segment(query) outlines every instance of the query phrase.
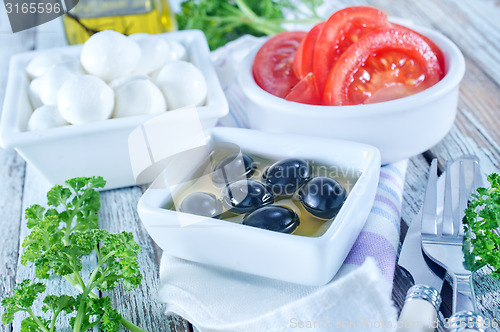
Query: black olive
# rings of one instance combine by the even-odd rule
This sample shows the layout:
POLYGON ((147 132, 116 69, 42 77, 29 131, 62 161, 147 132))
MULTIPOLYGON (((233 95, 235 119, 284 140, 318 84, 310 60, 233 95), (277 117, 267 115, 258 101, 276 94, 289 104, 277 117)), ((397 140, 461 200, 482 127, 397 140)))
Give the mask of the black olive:
POLYGON ((289 234, 293 232, 298 226, 300 222, 299 218, 295 212, 287 207, 279 206, 266 206, 256 210, 249 214, 243 219, 242 224, 246 225, 289 234))
POLYGON ((340 209, 347 195, 346 191, 338 182, 331 178, 327 177, 315 177, 310 180, 299 189, 298 197, 305 209, 315 216, 324 219, 329 219, 334 217, 340 209))
POLYGON ((212 177, 213 182, 218 185, 225 185, 231 183, 235 181, 244 179, 249 177, 255 172, 256 168, 254 160, 248 155, 243 153, 239 154, 235 153, 231 153, 225 157, 217 163, 213 170, 212 177))
POLYGON ((224 204, 226 205, 231 212, 242 213, 248 213, 262 206, 272 203, 274 199, 273 195, 266 189, 264 185, 259 182, 252 180, 241 180, 227 185, 223 190, 222 196, 224 204))
POLYGON ((277 196, 292 196, 302 184, 312 177, 312 169, 308 162, 301 159, 292 158, 279 161, 270 166, 263 175, 263 180, 264 182, 272 193, 277 196))
POLYGON ((179 207, 179 211, 183 212, 197 215, 201 216, 218 218, 222 212, 222 202, 214 195, 210 193, 202 192, 194 192, 187 196, 182 202, 179 207))

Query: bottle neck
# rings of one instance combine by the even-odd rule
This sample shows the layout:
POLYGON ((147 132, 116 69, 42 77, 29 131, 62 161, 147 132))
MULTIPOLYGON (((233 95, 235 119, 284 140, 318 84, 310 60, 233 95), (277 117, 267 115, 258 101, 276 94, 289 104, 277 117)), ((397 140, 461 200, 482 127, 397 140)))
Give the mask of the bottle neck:
POLYGON ((151 0, 108 0, 104 1, 88 0, 79 0, 78 4, 74 8, 71 12, 73 14, 80 18, 103 17, 107 17, 142 14, 152 11, 155 7, 155 1, 151 0))

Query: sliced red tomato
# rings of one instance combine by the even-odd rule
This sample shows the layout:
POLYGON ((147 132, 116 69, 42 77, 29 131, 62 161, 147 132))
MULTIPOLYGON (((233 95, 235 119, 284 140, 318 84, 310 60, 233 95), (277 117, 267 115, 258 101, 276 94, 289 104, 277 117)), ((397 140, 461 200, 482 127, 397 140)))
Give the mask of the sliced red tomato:
POLYGON ((436 44, 431 40, 427 37, 411 29, 401 25, 395 23, 391 23, 391 26, 394 27, 405 29, 412 31, 416 33, 423 39, 424 39, 431 48, 436 55, 437 58, 441 68, 443 75, 445 69, 444 56, 442 52, 436 44))
POLYGON ((385 13, 375 8, 363 6, 355 6, 342 9, 331 15, 319 33, 314 51, 314 58, 313 71, 316 77, 320 91, 323 91, 329 72, 342 53, 351 45, 364 35, 376 29, 388 26, 387 17, 385 13))
POLYGON ((257 53, 254 60, 252 70, 255 81, 264 90, 278 97, 284 98, 289 92, 299 81, 292 68, 293 60, 294 56, 299 45, 302 40, 306 35, 306 31, 285 31, 274 36, 264 43, 257 53))
POLYGON ((318 105, 322 105, 322 97, 320 92, 317 86, 316 81, 314 74, 310 72, 292 88, 285 98, 287 100, 305 104, 318 105))
POLYGON ((400 98, 423 90, 437 83, 442 77, 442 71, 437 57, 433 50, 419 34, 408 29, 394 28, 386 28, 377 30, 365 35, 352 45, 343 53, 329 73, 323 96, 324 105, 349 105, 376 102, 400 98))
POLYGON ((313 27, 307 34, 300 44, 298 48, 294 57, 293 66, 294 72, 299 79, 302 79, 311 72, 313 71, 313 65, 314 49, 318 35, 325 22, 320 22, 313 27))

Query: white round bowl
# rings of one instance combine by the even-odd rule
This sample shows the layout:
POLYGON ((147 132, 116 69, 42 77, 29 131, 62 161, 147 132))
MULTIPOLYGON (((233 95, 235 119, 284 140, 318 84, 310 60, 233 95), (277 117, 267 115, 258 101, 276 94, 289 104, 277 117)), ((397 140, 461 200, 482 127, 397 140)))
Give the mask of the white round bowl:
POLYGON ((251 69, 255 55, 260 47, 260 43, 243 61, 238 72, 238 83, 243 92, 244 102, 250 128, 269 132, 302 134, 355 141, 376 146, 381 152, 383 164, 398 161, 426 151, 437 143, 448 133, 455 119, 457 107, 459 84, 465 72, 465 63, 463 55, 456 45, 442 34, 428 29, 411 27, 429 38, 443 51, 445 63, 445 77, 433 86, 419 93, 399 99, 380 103, 344 106, 326 106, 308 105, 289 101, 275 96, 265 91, 256 84, 251 69))

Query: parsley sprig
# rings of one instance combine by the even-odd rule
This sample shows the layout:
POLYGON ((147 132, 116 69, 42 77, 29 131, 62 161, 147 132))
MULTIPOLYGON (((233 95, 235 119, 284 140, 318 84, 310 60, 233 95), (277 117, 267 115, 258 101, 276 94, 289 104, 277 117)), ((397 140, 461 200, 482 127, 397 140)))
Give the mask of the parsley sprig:
POLYGON ((465 230, 465 234, 463 244, 463 250, 465 258, 464 266, 471 271, 475 271, 487 265, 492 269, 492 274, 500 279, 500 235, 499 231, 500 223, 500 176, 496 173, 492 173, 487 178, 490 184, 490 188, 481 187, 477 189, 477 193, 473 194, 465 213, 463 221, 465 230))
POLYGON ((24 240, 23 245, 25 251, 21 258, 22 264, 34 263, 36 278, 47 279, 55 275, 63 277, 81 292, 76 296, 65 295, 57 296, 51 294, 44 296, 42 310, 46 317, 38 316, 34 313, 33 307, 37 298, 47 290, 45 284, 27 279, 16 285, 13 295, 2 299, 2 304, 5 308, 2 318, 3 324, 10 324, 17 312, 25 312, 29 315, 21 323, 21 332, 54 332, 57 318, 62 314, 70 315, 70 323, 73 331, 85 331, 97 325, 104 331, 118 331, 121 324, 132 331, 144 331, 122 317, 112 306, 109 296, 100 297, 96 296, 96 291, 111 291, 121 282, 127 291, 138 286, 142 279, 137 258, 140 248, 130 233, 109 234, 106 230, 98 229, 98 217, 97 213, 100 209, 100 194, 96 189, 104 187, 105 183, 102 177, 80 177, 66 181, 67 188, 57 184, 47 194, 48 208, 35 204, 26 209, 25 215, 30 233, 24 240), (83 267, 82 258, 89 255, 97 255, 97 261, 88 278, 84 278, 82 272, 83 267))
POLYGON ((176 16, 179 29, 200 29, 205 33, 210 47, 213 50, 245 34, 249 34, 257 36, 273 35, 285 30, 283 24, 291 23, 306 24, 317 24, 321 19, 316 10, 323 2, 323 0, 302 0, 303 9, 298 9, 293 1, 287 0, 232 0, 228 1, 210 0, 186 0, 181 3, 181 11, 176 16), (298 18, 290 19, 285 19, 283 11, 295 13, 298 18))

